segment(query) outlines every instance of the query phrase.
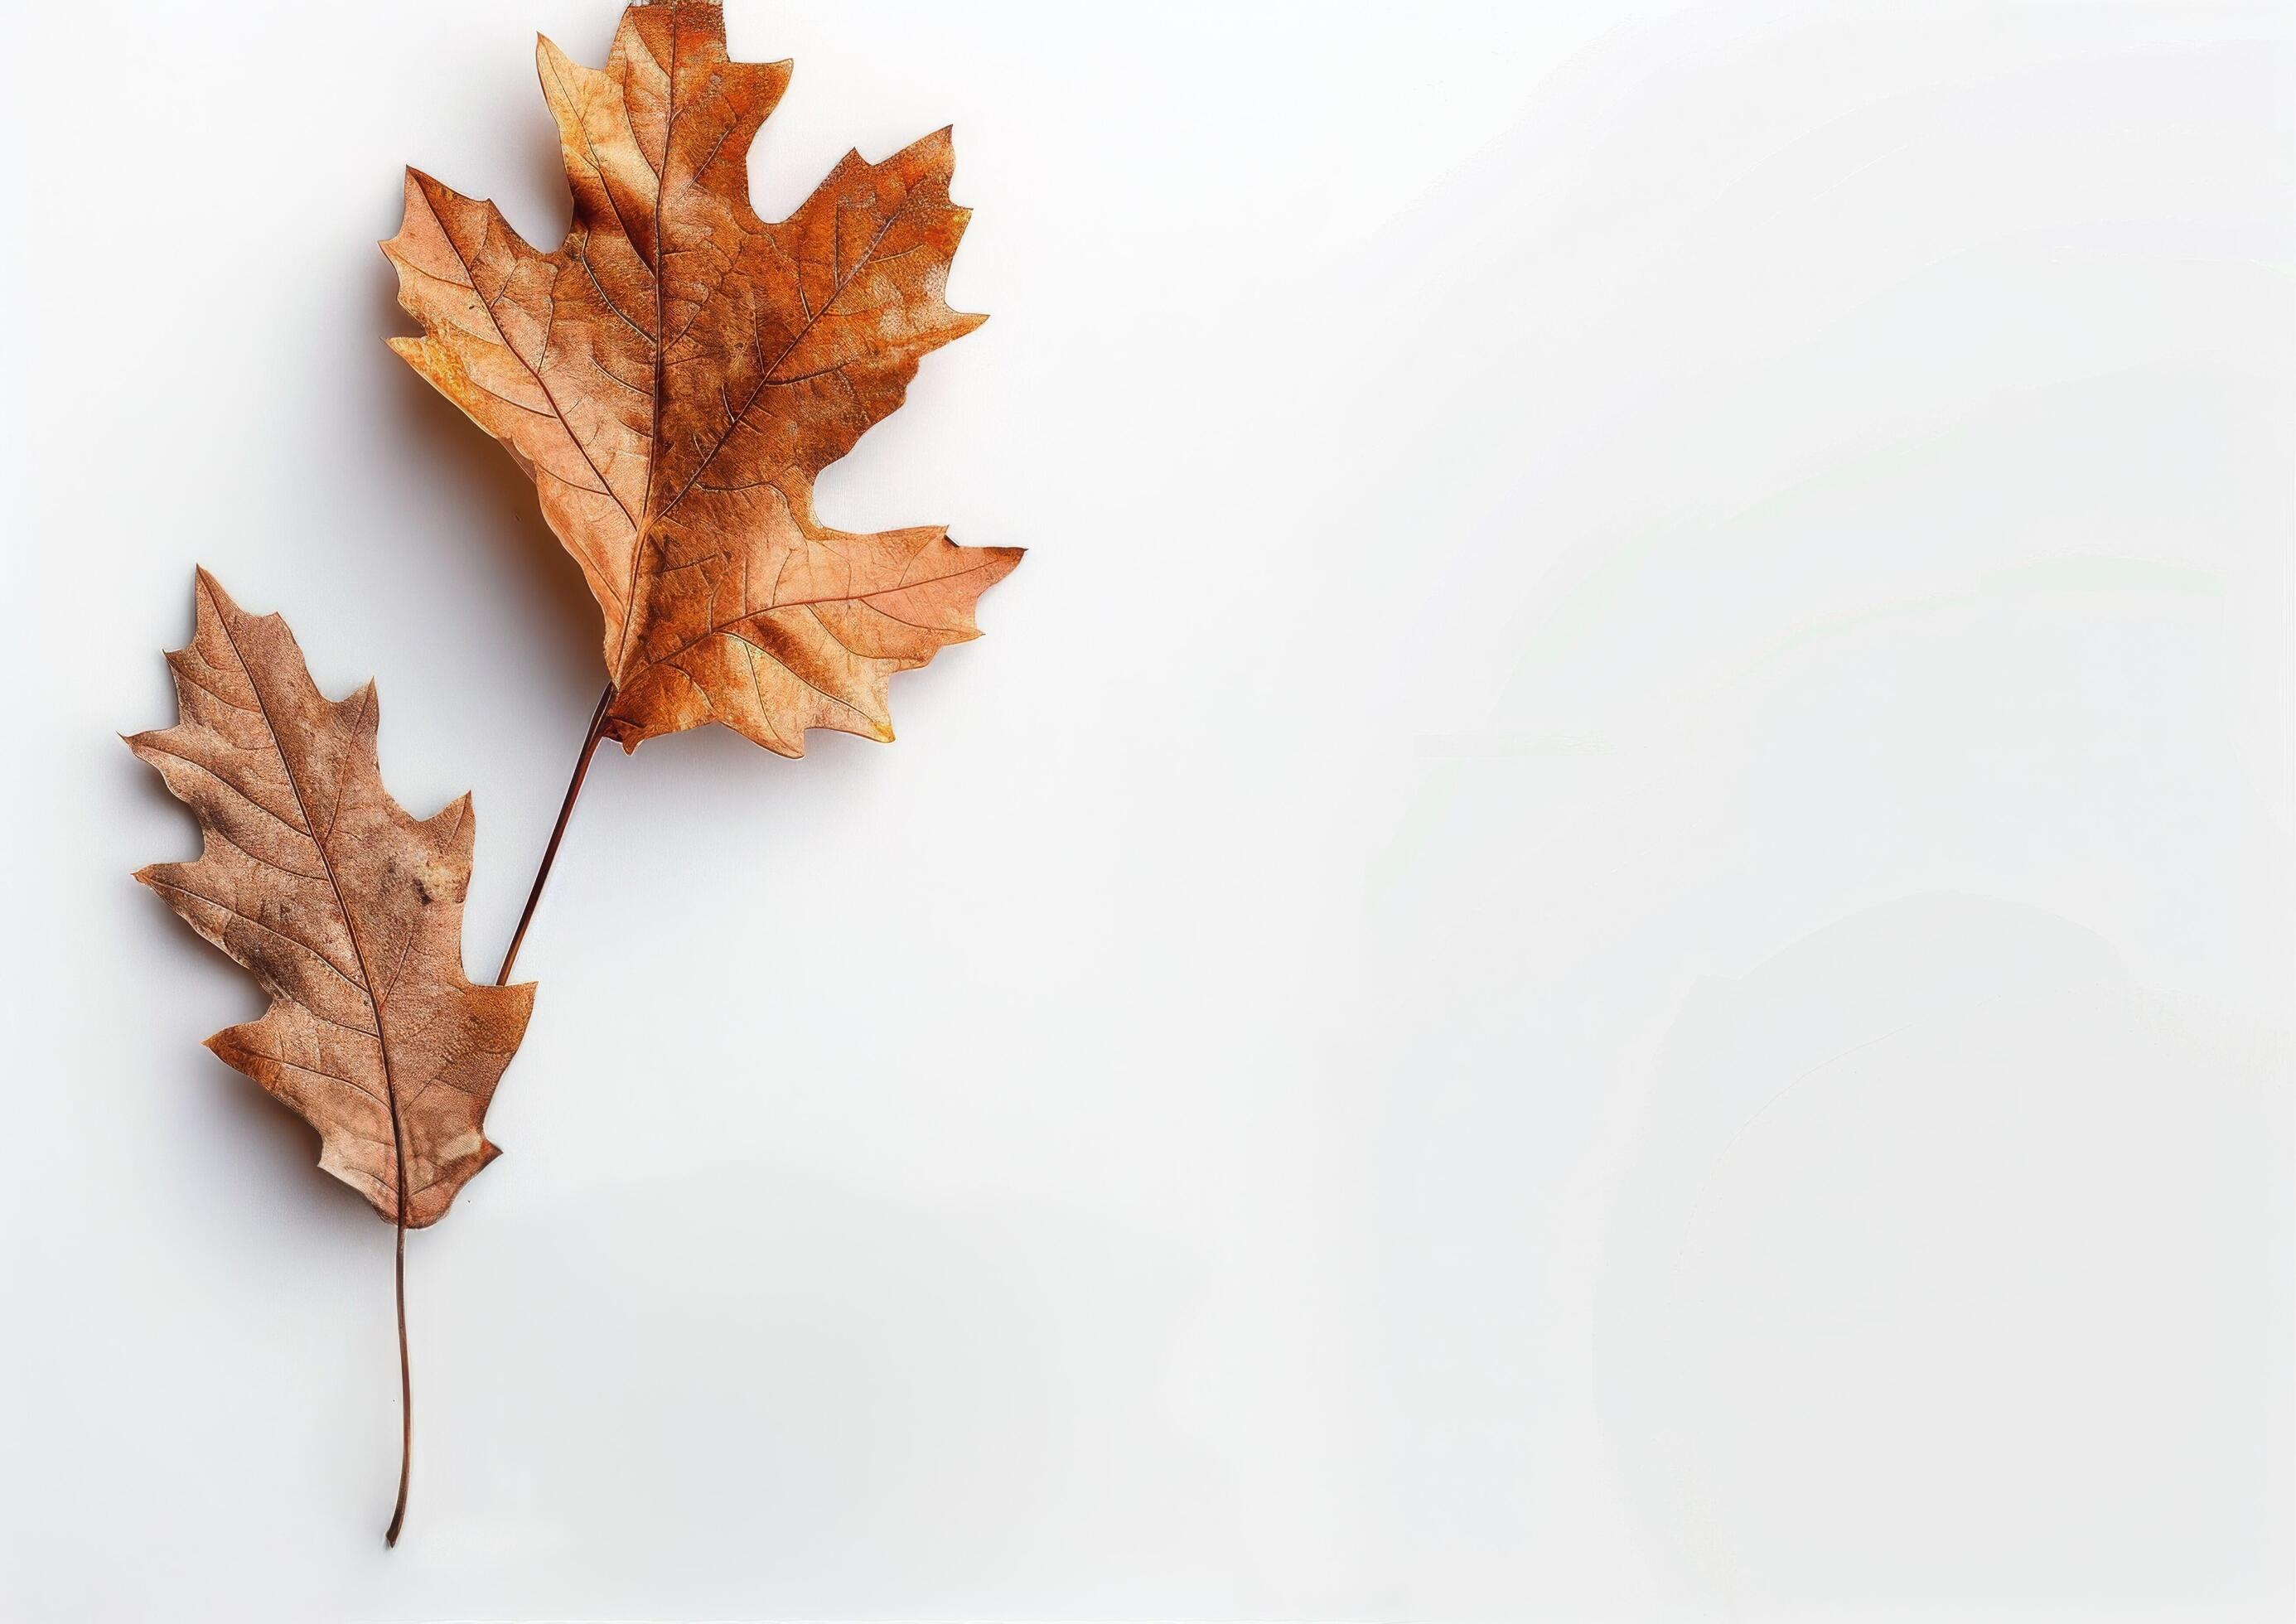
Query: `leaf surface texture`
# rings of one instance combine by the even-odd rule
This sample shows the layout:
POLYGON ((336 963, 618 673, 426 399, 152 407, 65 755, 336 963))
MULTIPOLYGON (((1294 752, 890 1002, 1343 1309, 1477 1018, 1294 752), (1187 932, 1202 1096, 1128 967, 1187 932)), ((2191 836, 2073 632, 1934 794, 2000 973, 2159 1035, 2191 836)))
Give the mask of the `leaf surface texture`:
POLYGON ((384 1218, 419 1229, 439 1221, 462 1187, 498 1153, 482 1132, 487 1106, 529 1023, 535 988, 473 986, 462 965, 463 911, 472 868, 475 818, 467 795, 419 823, 388 795, 376 756, 377 697, 372 683, 339 702, 321 694, 284 620, 247 614, 204 570, 197 576, 194 635, 189 646, 168 655, 182 719, 127 742, 193 812, 204 836, 198 860, 151 865, 136 875, 201 934, 254 975, 272 1000, 261 1019, 217 1034, 207 1046, 301 1115, 321 1134, 321 1167, 360 1192, 384 1218))
POLYGON ((617 690, 606 731, 626 747, 715 720, 791 757, 816 726, 890 741, 889 677, 976 635, 976 600, 1019 563, 1018 549, 957 546, 938 528, 858 535, 826 529, 813 513, 816 478, 901 403, 922 357, 980 324, 947 304, 945 281, 969 213, 949 201, 954 148, 944 130, 875 165, 850 153, 788 221, 767 225, 750 204, 747 151, 789 84, 791 66, 729 62, 720 5, 668 0, 627 9, 604 69, 579 66, 545 38, 537 51, 543 91, 557 123, 574 208, 570 234, 548 254, 524 243, 496 209, 410 169, 401 231, 383 246, 423 335, 393 340, 398 354, 504 447, 536 481, 545 518, 581 569, 604 617, 603 659, 617 690))

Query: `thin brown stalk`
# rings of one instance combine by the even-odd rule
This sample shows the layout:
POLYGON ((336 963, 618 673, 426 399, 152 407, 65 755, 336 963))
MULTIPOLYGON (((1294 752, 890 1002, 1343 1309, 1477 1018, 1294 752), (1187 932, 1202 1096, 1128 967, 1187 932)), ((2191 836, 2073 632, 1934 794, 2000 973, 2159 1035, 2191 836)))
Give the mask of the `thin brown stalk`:
MULTIPOLYGON (((602 696, 592 718, 557 819, 497 979, 497 985, 508 986, 521 948, 531 925, 599 744, 617 692, 611 683, 602 696)), ((411 1365, 407 1328, 406 1289, 406 1195, 405 1186, 406 1155, 404 1139, 394 1114, 394 1133, 400 1179, 395 1264, 396 1303, 402 1395, 402 1464, 394 1513, 385 1536, 387 1546, 396 1547, 405 1524, 410 1485, 413 1434, 411 1365)))
POLYGON ((402 1393, 402 1464, 393 1515, 386 1534, 386 1546, 395 1547, 405 1524, 411 1475, 412 1427, 411 1370, 406 1311, 406 1239, 407 1232, 404 1194, 404 1174, 402 1162, 401 1182, 402 1192, 397 1232, 396 1258, 396 1294, 402 1393))
POLYGON ((552 834, 547 844, 528 899, 497 978, 497 985, 508 985, 520 952, 534 918, 596 751, 603 739, 606 722, 618 692, 611 682, 602 695, 591 722, 552 834))

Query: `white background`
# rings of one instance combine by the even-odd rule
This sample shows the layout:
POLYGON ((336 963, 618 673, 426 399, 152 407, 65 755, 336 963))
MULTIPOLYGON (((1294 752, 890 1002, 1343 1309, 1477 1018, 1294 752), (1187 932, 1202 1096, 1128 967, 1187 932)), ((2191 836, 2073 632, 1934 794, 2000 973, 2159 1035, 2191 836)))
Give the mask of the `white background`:
POLYGON ((615 21, 603 0, 121 0, 8 8, 5 1033, 0 1035, 0 1617, 22 1620, 516 1619, 2286 1620, 2292 1604, 2291 578, 2296 67, 2283 4, 1751 0, 734 3, 734 53, 800 63, 756 164, 759 206, 783 214, 851 144, 873 158, 953 119, 974 226, 951 291, 993 324, 946 354, 822 492, 825 517, 1033 549, 983 607, 989 636, 896 684, 897 748, 823 735, 800 765, 712 732, 603 759, 528 954, 538 1014, 489 1126, 509 1153, 412 1252, 419 1456, 408 1539, 382 1551, 398 1431, 387 1226, 314 1169, 309 1135, 196 1043, 260 1006, 254 986, 126 877, 196 846, 190 821, 112 734, 163 724, 196 559, 252 609, 287 613, 331 693, 380 677, 386 775, 418 814, 471 787, 481 817, 470 961, 497 958, 600 681, 594 612, 510 462, 386 352, 400 163, 415 161, 554 242, 565 198, 529 59, 536 28, 595 62, 615 21))

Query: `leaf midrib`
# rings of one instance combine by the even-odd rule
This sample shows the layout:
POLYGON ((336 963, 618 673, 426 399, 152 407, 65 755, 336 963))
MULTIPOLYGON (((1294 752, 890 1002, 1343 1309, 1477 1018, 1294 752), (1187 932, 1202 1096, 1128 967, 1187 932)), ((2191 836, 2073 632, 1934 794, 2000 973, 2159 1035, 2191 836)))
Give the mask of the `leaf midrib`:
POLYGON ((201 582, 234 657, 247 677, 260 716, 332 893, 354 951, 361 989, 375 1019, 375 1036, 393 1137, 394 1166, 398 1225, 406 1227, 409 1218, 407 1154, 398 1097, 391 1066, 385 1001, 376 988, 354 917, 344 895, 328 846, 321 838, 295 770, 266 701, 261 683, 234 634, 228 615, 211 587, 201 582))

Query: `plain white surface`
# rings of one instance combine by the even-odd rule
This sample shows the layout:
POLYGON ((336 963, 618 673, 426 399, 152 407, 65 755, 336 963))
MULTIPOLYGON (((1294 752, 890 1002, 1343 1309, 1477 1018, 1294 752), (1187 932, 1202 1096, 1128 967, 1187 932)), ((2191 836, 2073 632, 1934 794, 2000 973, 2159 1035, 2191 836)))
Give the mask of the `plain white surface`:
POLYGON ((20 1620, 570 1619, 2285 1620, 2292 1605, 2291 576, 2296 71, 2284 4, 1770 0, 1587 4, 734 0, 735 52, 800 64, 756 165, 760 207, 781 215, 853 144, 873 157, 953 119, 974 226, 952 294, 993 314, 824 487, 824 514, 849 528, 935 522, 1033 555, 983 606, 989 636, 896 684, 897 748, 823 735, 801 765, 713 733, 603 760, 525 961, 542 996, 491 1125, 508 1154, 412 1252, 419 1451, 408 1541, 381 1549, 398 1434, 387 1228, 314 1169, 308 1136, 196 1043, 258 1007, 253 985, 126 878, 195 844, 188 820, 111 735, 163 722, 194 560, 298 629, 330 692, 380 678, 389 781, 419 814, 472 787, 481 820, 470 961, 499 955, 599 681, 594 611, 509 462, 385 351, 399 165, 415 161, 554 241, 565 207, 530 33, 600 61, 615 16, 603 0, 115 3, 10 7, 5 465, 11 602, 0 1213, 0 1616, 20 1620))

